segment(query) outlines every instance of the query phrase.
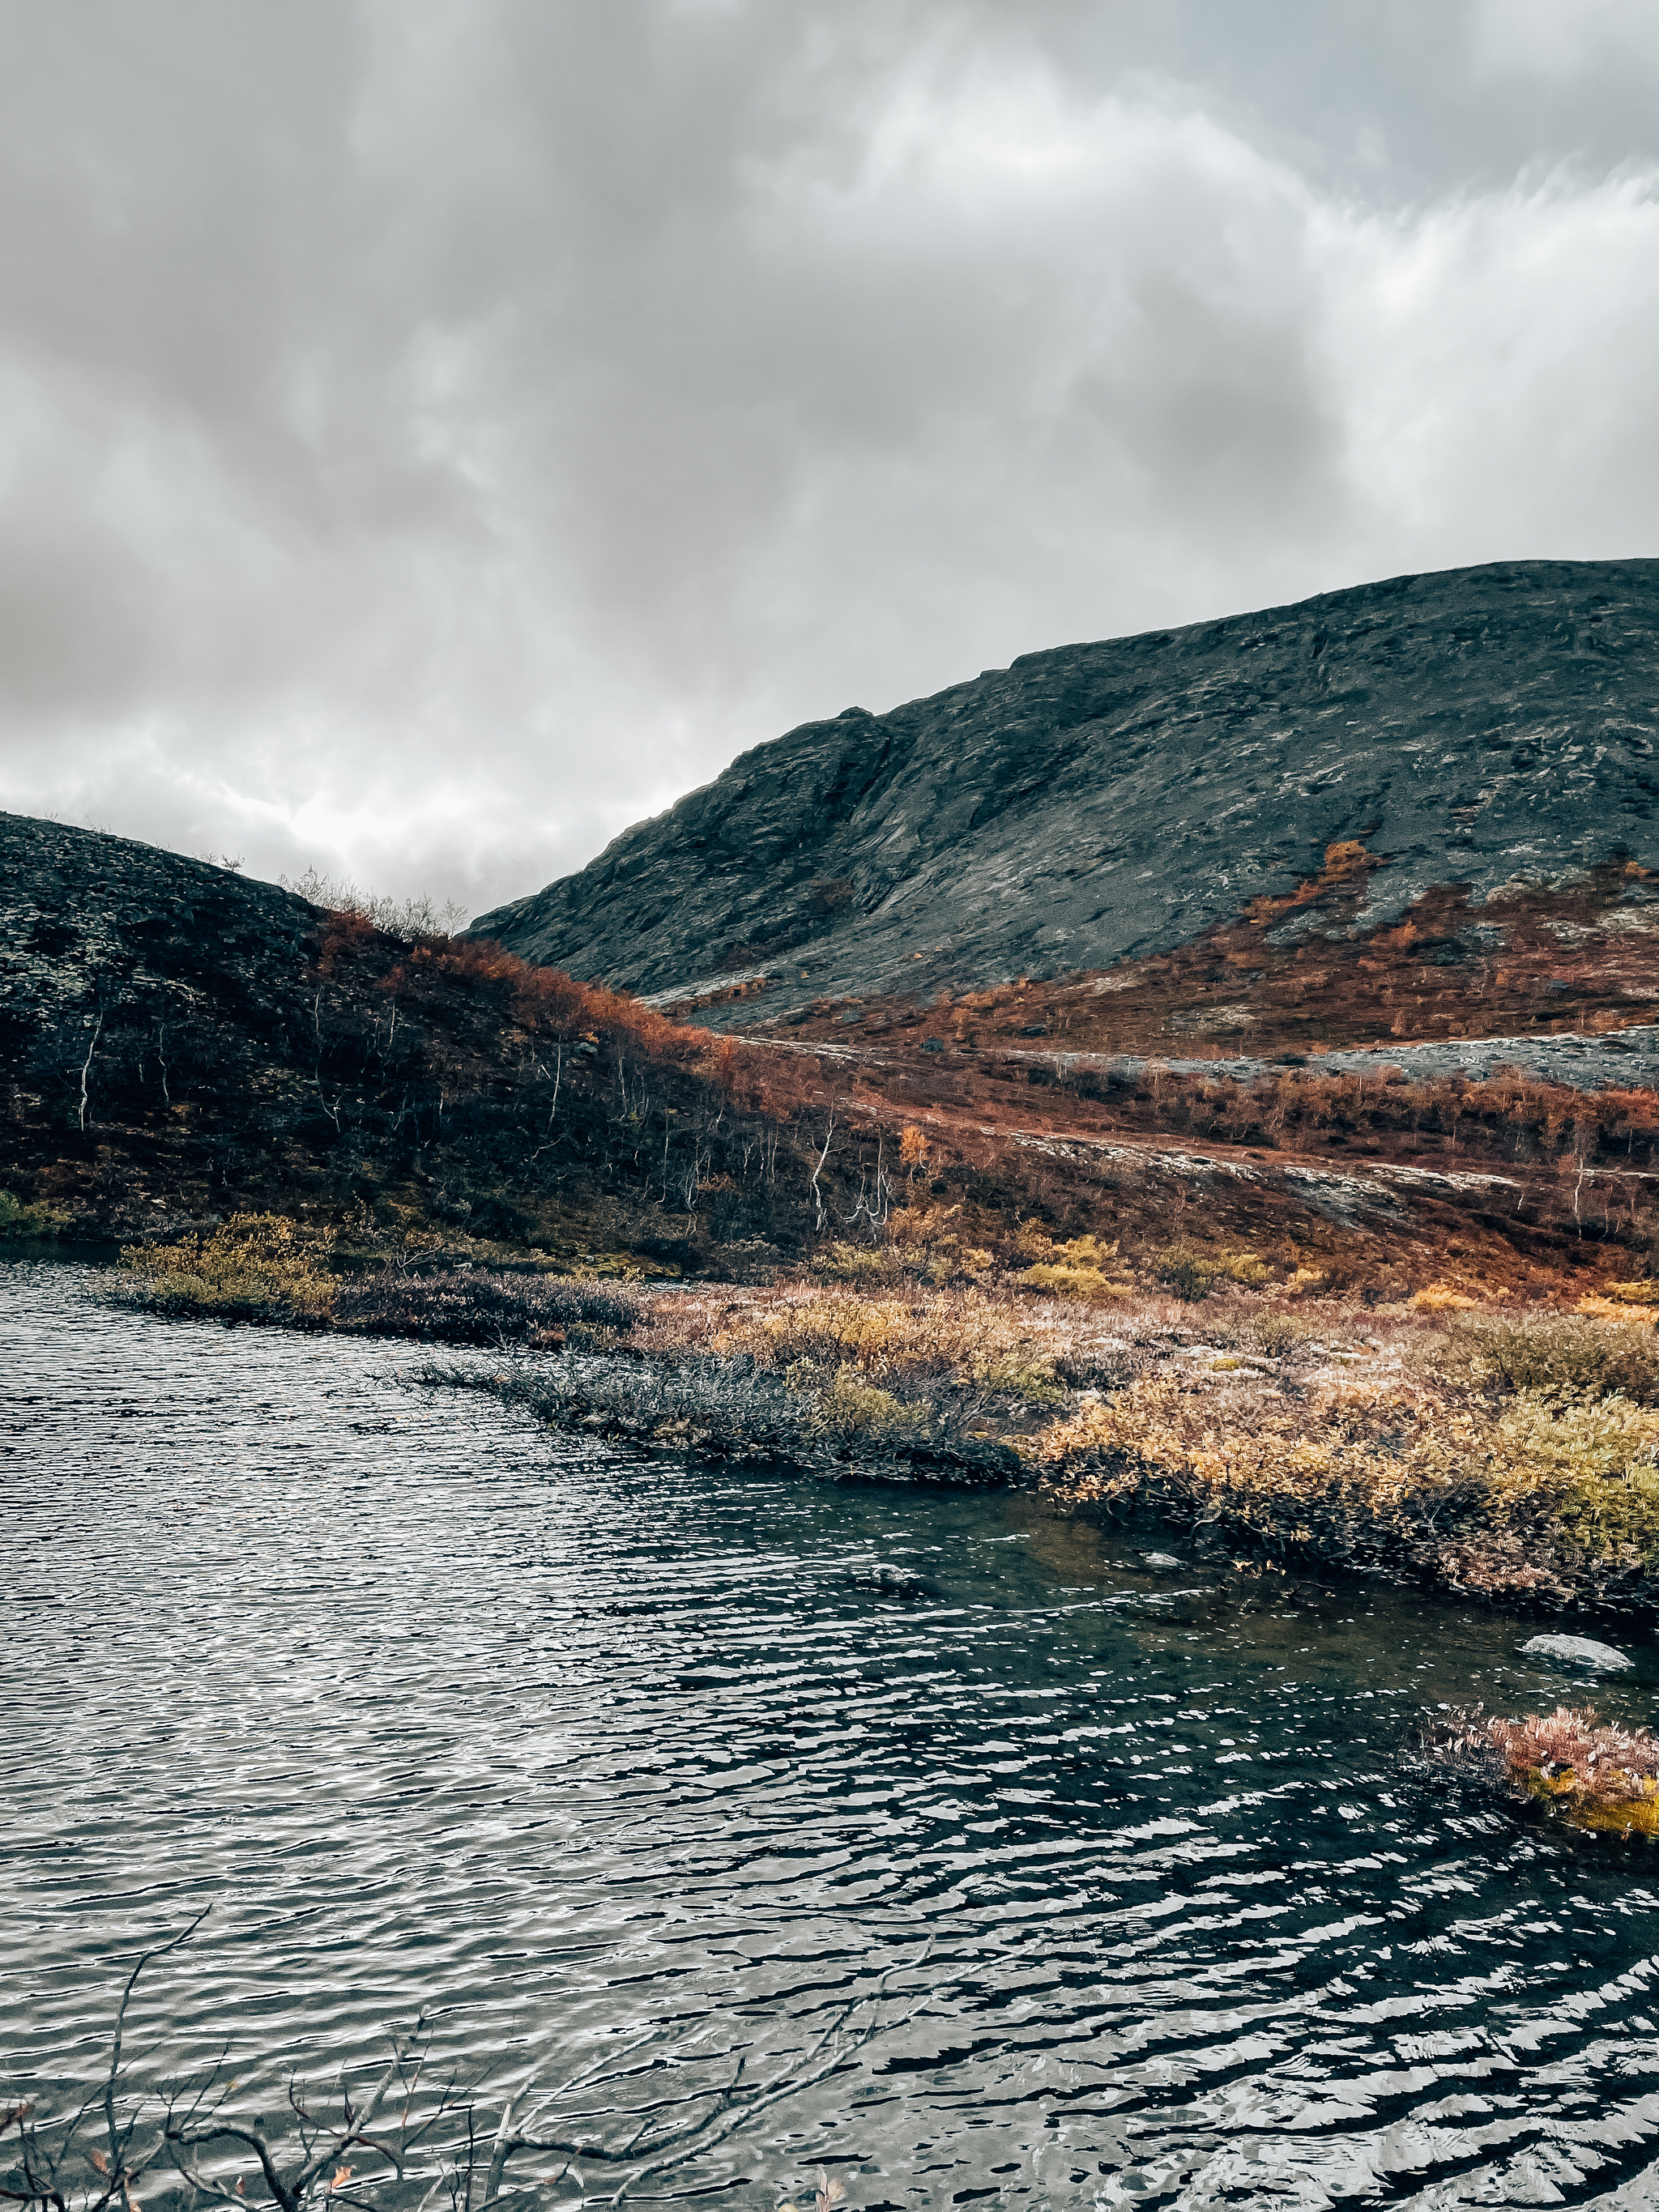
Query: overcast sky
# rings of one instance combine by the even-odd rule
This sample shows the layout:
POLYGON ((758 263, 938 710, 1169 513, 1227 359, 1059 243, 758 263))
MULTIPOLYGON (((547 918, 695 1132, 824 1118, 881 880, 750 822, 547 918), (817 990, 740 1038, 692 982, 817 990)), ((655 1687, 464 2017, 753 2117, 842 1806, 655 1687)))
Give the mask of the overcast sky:
POLYGON ((1659 6, 1648 0, 0 0, 0 803, 292 874, 311 863, 383 892, 431 891, 477 909, 564 873, 758 739, 855 702, 877 711, 1039 647, 1241 611, 1394 573, 1500 558, 1659 553, 1659 6))

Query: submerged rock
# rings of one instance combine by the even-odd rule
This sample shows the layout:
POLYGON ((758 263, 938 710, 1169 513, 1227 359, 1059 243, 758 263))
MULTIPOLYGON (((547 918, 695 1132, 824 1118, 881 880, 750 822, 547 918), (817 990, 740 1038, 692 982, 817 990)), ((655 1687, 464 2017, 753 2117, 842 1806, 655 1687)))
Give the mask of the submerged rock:
POLYGON ((1536 1636, 1521 1647, 1522 1655, 1590 1672, 1617 1673, 1630 1670, 1635 1662, 1614 1648, 1594 1640, 1560 1633, 1547 1633, 1536 1636))
POLYGON ((854 1570, 851 1578, 855 1587, 890 1597, 920 1599, 932 1597, 937 1594, 933 1586, 923 1578, 902 1567, 886 1564, 878 1564, 854 1570))
POLYGON ((1143 1563, 1147 1568, 1160 1571, 1179 1571, 1184 1563, 1176 1556, 1164 1552, 1149 1552, 1142 1555, 1143 1563))

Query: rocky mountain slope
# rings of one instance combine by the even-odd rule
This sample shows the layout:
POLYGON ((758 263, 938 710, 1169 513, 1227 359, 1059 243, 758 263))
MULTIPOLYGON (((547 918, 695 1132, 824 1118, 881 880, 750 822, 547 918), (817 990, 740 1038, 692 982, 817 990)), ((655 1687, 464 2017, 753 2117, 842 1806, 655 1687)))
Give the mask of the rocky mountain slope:
POLYGON ((1364 849, 1364 897, 1341 922, 1350 940, 1392 926, 1444 885, 1463 885, 1474 908, 1504 886, 1583 874, 1615 853, 1659 866, 1659 561, 1504 563, 1389 580, 1186 629, 1042 652, 879 716, 853 708, 746 752, 710 785, 623 835, 587 868, 471 925, 523 957, 666 1002, 697 1002, 702 1022, 738 1028, 809 1004, 1097 971, 1190 945, 1265 901, 1285 902, 1275 943, 1310 925, 1295 896, 1334 847, 1364 849))

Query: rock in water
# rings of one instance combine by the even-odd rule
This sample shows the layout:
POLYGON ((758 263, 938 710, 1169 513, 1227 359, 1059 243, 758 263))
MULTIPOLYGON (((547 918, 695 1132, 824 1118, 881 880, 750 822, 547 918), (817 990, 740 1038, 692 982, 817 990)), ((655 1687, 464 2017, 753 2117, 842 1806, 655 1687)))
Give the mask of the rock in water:
POLYGON ((1522 1655, 1587 1671, 1604 1673, 1619 1673, 1630 1670, 1634 1663, 1628 1656, 1612 1647, 1594 1640, 1555 1632, 1537 1635, 1521 1648, 1522 1655))
POLYGON ((854 1569, 851 1577, 854 1586, 884 1596, 911 1600, 931 1597, 936 1595, 933 1586, 923 1578, 903 1568, 888 1564, 877 1565, 854 1569))
POLYGON ((1161 1571, 1179 1571, 1183 1563, 1176 1556, 1162 1552, 1150 1552, 1142 1555, 1144 1565, 1150 1569, 1161 1571))

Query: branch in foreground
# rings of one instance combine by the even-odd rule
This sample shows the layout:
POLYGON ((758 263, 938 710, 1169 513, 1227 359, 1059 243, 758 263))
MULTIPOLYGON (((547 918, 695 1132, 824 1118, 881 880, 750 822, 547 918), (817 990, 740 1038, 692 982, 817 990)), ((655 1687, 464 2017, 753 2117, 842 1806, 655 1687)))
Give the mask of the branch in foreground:
POLYGON ((0 2142, 16 2129, 18 2162, 0 2187, 0 2200, 37 2212, 144 2212, 137 2191, 161 2185, 183 2212, 205 2206, 246 2212, 263 2197, 279 2212, 423 2212, 445 2199, 451 2212, 488 2212, 507 2197, 569 2185, 576 2204, 591 2201, 582 2167, 599 2170, 605 2201, 618 2206, 648 2183, 714 2154, 773 2108, 848 2069, 870 2039, 913 2017, 924 1998, 891 2021, 880 2006, 894 1973, 920 1967, 927 1952, 838 2004, 801 2053, 751 2079, 748 2054, 738 2056, 719 2084, 639 2101, 638 2076, 705 2065, 709 2051, 650 2027, 556 2085, 520 2081, 492 2112, 497 2092, 427 2081, 431 2020, 423 2014, 366 2090, 354 2088, 343 2066, 326 2100, 291 2077, 283 2102, 291 2123, 275 2128, 230 2097, 257 2078, 257 2066, 228 2079, 223 2057, 195 2087, 134 2086, 125 2047, 130 2005, 144 1971, 186 1942, 201 1924, 202 1914, 175 1936, 143 1953, 126 1978, 117 2008, 106 2069, 82 2101, 47 2114, 23 2097, 0 2106, 0 2142), (559 2159, 558 2170, 515 2183, 508 2169, 526 2154, 559 2159), (106 2148, 83 2142, 86 2123, 100 2110, 106 2148))

